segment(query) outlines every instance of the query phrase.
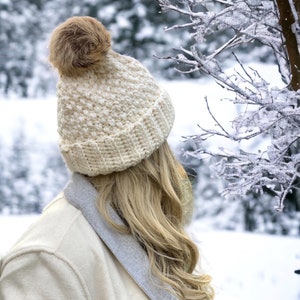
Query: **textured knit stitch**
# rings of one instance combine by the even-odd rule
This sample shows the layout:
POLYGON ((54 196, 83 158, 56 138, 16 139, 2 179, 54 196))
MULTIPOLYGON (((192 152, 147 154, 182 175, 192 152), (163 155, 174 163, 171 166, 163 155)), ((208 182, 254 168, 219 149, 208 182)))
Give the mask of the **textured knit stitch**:
POLYGON ((166 139, 172 127, 174 119, 174 110, 168 95, 157 83, 147 70, 136 60, 130 57, 122 55, 110 50, 103 61, 96 70, 87 70, 82 76, 76 77, 61 76, 58 85, 58 130, 60 137, 60 149, 66 163, 70 170, 91 176, 110 173, 116 171, 120 171, 138 163, 143 159, 151 155, 166 139))

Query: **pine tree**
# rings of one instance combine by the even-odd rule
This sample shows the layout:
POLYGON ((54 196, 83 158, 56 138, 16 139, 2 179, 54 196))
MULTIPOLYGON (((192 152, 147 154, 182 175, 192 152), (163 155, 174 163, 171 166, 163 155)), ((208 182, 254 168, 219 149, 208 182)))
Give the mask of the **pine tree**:
POLYGON ((41 20, 40 16, 42 5, 41 1, 21 0, 19 1, 0 1, 0 85, 2 90, 1 92, 7 95, 11 92, 17 93, 23 97, 27 97, 30 81, 33 76, 33 72, 35 64, 36 51, 37 43, 41 34, 41 28, 40 24, 41 20))

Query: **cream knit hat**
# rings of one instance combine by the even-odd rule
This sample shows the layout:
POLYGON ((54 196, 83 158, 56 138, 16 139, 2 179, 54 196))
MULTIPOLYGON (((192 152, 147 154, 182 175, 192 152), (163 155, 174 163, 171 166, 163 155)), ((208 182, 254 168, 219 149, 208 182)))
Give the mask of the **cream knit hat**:
POLYGON ((50 56, 50 62, 59 70, 60 78, 58 85, 58 130, 60 137, 59 147, 69 170, 91 176, 120 171, 136 164, 153 153, 166 139, 171 129, 174 119, 174 110, 168 95, 157 83, 147 70, 136 60, 130 57, 119 54, 110 49, 110 36, 103 25, 95 19, 88 17, 73 17, 64 22, 54 30, 49 44, 50 56))

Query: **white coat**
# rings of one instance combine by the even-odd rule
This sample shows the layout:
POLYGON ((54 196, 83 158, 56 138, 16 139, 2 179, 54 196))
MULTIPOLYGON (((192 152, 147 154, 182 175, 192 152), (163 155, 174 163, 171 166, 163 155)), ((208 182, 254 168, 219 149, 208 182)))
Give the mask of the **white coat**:
POLYGON ((139 245, 131 236, 118 233, 107 224, 100 216, 95 205, 96 190, 82 175, 74 174, 72 180, 64 191, 46 207, 40 217, 27 231, 12 248, 9 253, 2 258, 0 268, 0 300, 7 300, 104 300, 144 300, 148 299, 159 300, 175 300, 174 296, 158 285, 158 281, 150 275, 148 262, 146 254, 139 245))

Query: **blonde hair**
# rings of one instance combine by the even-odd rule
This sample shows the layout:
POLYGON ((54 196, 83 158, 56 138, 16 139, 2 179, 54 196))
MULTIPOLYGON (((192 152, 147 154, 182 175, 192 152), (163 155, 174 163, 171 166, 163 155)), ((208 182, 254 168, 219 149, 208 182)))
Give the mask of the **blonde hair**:
POLYGON ((125 171, 112 173, 108 175, 100 175, 90 179, 99 192, 98 205, 99 211, 113 227, 122 232, 132 234, 140 243, 148 255, 152 272, 165 283, 170 286, 179 299, 201 299, 210 300, 214 298, 214 292, 210 285, 211 277, 205 274, 193 274, 194 270, 198 261, 199 255, 197 247, 187 235, 184 230, 184 224, 190 214, 192 198, 191 186, 187 184, 188 178, 184 170, 174 157, 166 142, 148 158, 144 160, 137 165, 129 168, 125 171), (112 222, 107 209, 110 204, 123 219, 126 226, 121 226, 112 222))

